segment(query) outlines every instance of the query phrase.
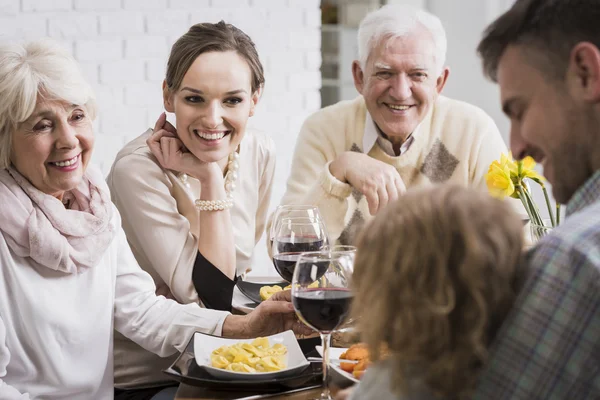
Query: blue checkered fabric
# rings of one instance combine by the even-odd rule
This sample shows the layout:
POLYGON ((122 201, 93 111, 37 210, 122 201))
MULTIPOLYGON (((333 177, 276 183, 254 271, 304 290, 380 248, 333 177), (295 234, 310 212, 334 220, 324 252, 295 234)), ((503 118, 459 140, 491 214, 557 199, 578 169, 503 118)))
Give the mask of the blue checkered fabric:
POLYGON ((541 240, 527 255, 525 282, 513 309, 499 331, 491 350, 491 359, 482 374, 472 400, 532 400, 536 399, 577 400, 600 400, 600 171, 597 171, 576 193, 568 204, 566 221, 541 240))

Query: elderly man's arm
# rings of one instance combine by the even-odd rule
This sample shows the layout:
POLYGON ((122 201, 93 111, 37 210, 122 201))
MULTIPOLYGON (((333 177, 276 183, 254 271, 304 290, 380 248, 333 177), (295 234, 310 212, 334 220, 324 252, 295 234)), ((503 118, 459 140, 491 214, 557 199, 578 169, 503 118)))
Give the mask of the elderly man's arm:
POLYGON ((573 247, 556 235, 551 235, 529 254, 527 263, 529 275, 513 310, 498 333, 493 347, 489 364, 482 374, 479 385, 475 393, 474 400, 505 399, 585 399, 600 398, 600 315, 598 311, 600 306, 600 255, 597 248, 581 241, 573 247))
MULTIPOLYGON (((475 153, 472 157, 474 162, 470 165, 470 174, 469 178, 471 187, 487 191, 487 185, 485 177, 493 161, 500 160, 501 154, 508 154, 508 149, 494 121, 489 115, 485 114, 483 118, 479 119, 483 122, 479 128, 483 133, 480 141, 475 153)), ((526 217, 527 213, 521 201, 513 198, 507 198, 506 201, 510 202, 511 206, 516 213, 526 217)), ((524 235, 527 245, 531 244, 529 236, 530 236, 529 224, 524 229, 524 235)))
POLYGON ((476 188, 486 189, 486 182, 485 177, 493 161, 499 160, 502 154, 508 154, 507 146, 502 137, 494 121, 489 115, 486 114, 478 120, 482 121, 479 127, 482 133, 480 140, 475 153, 472 157, 473 161, 470 166, 470 174, 469 178, 471 185, 476 188))

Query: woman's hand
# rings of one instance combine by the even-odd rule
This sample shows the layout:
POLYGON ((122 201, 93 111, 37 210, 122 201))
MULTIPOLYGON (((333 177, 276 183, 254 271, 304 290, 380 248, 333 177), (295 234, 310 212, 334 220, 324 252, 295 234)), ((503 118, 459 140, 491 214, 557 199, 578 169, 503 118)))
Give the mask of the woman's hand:
POLYGON ((156 123, 152 134, 147 140, 148 146, 163 168, 187 174, 194 177, 203 182, 210 178, 222 176, 222 172, 216 163, 206 163, 201 161, 189 151, 178 137, 175 127, 167 121, 165 113, 162 113, 156 123))
POLYGON ((274 294, 270 299, 261 303, 255 310, 244 316, 228 316, 223 324, 222 337, 251 338, 270 335, 292 329, 296 334, 307 335, 313 332, 310 328, 303 324, 297 319, 291 300, 291 290, 285 290, 274 294))

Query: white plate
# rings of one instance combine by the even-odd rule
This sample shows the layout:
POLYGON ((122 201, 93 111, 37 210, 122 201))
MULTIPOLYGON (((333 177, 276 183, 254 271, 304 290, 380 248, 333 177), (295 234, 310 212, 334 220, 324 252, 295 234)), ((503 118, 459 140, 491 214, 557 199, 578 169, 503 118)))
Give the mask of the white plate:
MULTIPOLYGON (((332 369, 342 377, 351 381, 354 383, 359 383, 359 380, 357 379, 351 374, 345 371, 336 363, 330 363, 330 368, 332 369)), ((329 349, 329 359, 340 359, 340 356, 349 349, 345 348, 331 347, 329 349)), ((315 346, 315 348, 320 355, 323 356, 323 350, 322 346, 315 346)))
POLYGON ((204 334, 197 332, 194 337, 194 354, 197 365, 203 368, 211 375, 217 378, 227 379, 256 380, 262 380, 290 376, 306 368, 309 364, 304 355, 292 330, 290 330, 274 335, 268 336, 269 344, 272 346, 277 343, 281 343, 287 347, 287 354, 285 360, 287 367, 279 371, 269 372, 243 373, 225 370, 212 367, 210 358, 212 351, 222 346, 227 346, 239 343, 251 343, 254 339, 228 339, 204 334))

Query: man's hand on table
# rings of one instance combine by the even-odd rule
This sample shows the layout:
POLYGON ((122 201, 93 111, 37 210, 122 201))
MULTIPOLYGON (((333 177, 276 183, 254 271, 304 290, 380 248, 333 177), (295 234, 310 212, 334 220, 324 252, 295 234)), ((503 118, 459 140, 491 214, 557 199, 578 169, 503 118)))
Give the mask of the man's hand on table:
POLYGON ((223 324, 222 333, 222 337, 239 338, 253 338, 261 336, 266 336, 292 329, 296 334, 303 335, 308 335, 314 331, 303 324, 297 318, 291 300, 291 290, 285 290, 274 294, 270 299, 262 302, 257 308, 246 315, 242 316, 236 315, 231 315, 226 318, 223 324))
POLYGON ((349 151, 342 154, 329 165, 330 172, 335 178, 342 182, 347 183, 360 192, 366 197, 371 215, 375 215, 388 204, 397 200, 399 196, 406 192, 406 188, 398 171, 392 166, 364 154, 349 151))

